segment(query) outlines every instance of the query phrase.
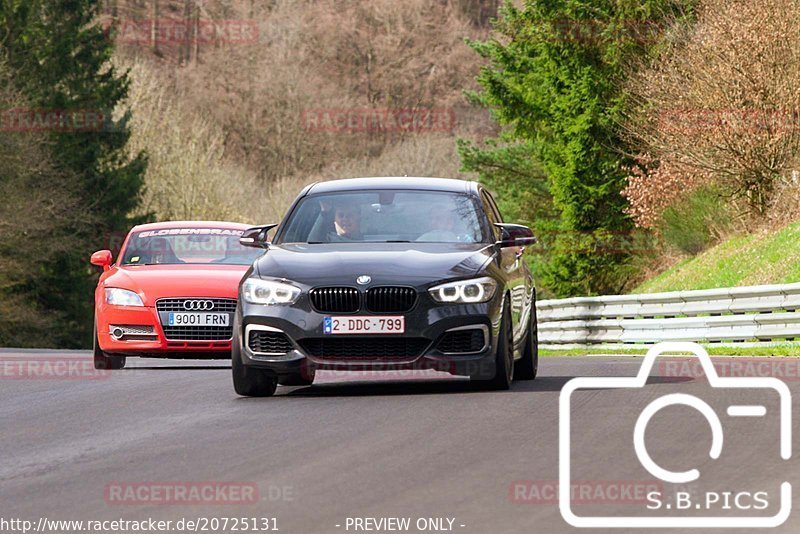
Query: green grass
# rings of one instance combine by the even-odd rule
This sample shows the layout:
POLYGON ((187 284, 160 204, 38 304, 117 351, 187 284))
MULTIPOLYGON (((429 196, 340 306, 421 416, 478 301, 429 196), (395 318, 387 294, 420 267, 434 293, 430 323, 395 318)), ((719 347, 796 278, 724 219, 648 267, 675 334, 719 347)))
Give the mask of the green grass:
MULTIPOLYGON (((686 259, 670 267, 660 274, 638 286, 630 293, 650 293, 770 284, 779 284, 800 282, 800 222, 788 225, 774 233, 763 232, 749 235, 736 235, 694 257, 686 259)), ((714 344, 704 345, 711 356, 800 356, 800 342, 785 342, 767 346, 745 347, 725 347, 714 344)), ((643 356, 651 346, 638 346, 609 348, 595 347, 572 349, 540 349, 540 356, 622 355, 643 356)))
POLYGON ((630 293, 649 293, 755 285, 800 282, 800 222, 789 225, 774 233, 760 233, 742 236, 734 236, 694 257, 680 262, 634 289, 630 293))
MULTIPOLYGON (((713 345, 703 345, 711 356, 741 356, 758 357, 781 356, 800 356, 800 343, 790 343, 786 342, 769 346, 747 347, 724 347, 713 345)), ((627 348, 607 348, 599 347, 560 349, 539 349, 539 355, 544 357, 565 356, 608 355, 620 355, 643 356, 653 345, 627 348)))

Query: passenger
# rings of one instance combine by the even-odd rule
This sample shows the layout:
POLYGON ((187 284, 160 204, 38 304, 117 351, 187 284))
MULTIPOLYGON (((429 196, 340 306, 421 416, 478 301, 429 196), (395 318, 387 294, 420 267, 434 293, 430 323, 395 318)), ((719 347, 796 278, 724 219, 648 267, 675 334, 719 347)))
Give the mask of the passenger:
POLYGON ((433 242, 458 242, 459 238, 455 231, 456 223, 452 210, 444 209, 435 205, 429 212, 430 230, 419 236, 416 240, 422 242, 428 241, 433 242))

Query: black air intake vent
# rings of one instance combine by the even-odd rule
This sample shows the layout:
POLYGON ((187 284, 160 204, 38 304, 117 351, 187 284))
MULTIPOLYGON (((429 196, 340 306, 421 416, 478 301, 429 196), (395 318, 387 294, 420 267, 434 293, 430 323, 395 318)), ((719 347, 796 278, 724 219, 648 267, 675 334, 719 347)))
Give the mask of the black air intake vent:
POLYGON ((353 313, 359 310, 360 306, 360 296, 357 289, 348 287, 329 287, 313 289, 310 293, 311 302, 315 310, 324 313, 353 313))
POLYGON ((376 313, 404 313, 412 309, 416 301, 417 295, 416 291, 412 288, 400 287, 376 287, 368 290, 367 295, 367 307, 369 311, 376 313))
POLYGON ((252 352, 268 354, 285 354, 293 351, 293 346, 291 342, 288 338, 285 333, 281 332, 258 330, 250 330, 248 341, 248 346, 252 352))
POLYGON ((474 329, 458 330, 445 333, 437 345, 437 349, 444 353, 458 354, 459 353, 473 353, 481 351, 485 344, 484 330, 476 328, 474 329))
POLYGON ((419 356, 425 348, 429 345, 430 341, 424 338, 410 338, 394 336, 386 336, 369 338, 341 336, 343 337, 308 338, 300 341, 301 347, 311 356, 322 359, 361 360, 378 360, 407 359, 419 356))

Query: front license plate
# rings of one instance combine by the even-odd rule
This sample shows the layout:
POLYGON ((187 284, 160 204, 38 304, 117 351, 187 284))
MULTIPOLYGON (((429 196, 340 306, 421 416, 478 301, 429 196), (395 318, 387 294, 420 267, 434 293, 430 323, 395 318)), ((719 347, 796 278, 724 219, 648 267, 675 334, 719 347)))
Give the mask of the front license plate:
POLYGON ((324 334, 401 334, 405 332, 405 322, 403 316, 371 317, 325 317, 324 322, 324 334))
POLYGON ((168 326, 228 326, 230 318, 229 314, 223 313, 169 313, 168 326))

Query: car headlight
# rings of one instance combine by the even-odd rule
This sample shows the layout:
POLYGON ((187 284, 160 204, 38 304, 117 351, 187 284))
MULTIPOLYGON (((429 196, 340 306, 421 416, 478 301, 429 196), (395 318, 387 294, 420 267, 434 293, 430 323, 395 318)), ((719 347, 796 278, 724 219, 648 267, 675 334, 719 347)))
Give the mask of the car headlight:
POLYGON ((290 304, 295 302, 301 293, 300 289, 292 285, 279 282, 250 278, 243 283, 242 290, 243 297, 246 302, 253 304, 271 305, 284 304, 290 304))
POLYGON ((498 284, 491 278, 485 277, 477 279, 466 280, 448 283, 436 286, 429 289, 429 293, 435 301, 443 303, 480 303, 489 301, 494 295, 498 284))
POLYGON ((132 291, 118 288, 105 288, 106 302, 111 305, 124 306, 143 307, 144 304, 140 296, 136 293, 132 291))

